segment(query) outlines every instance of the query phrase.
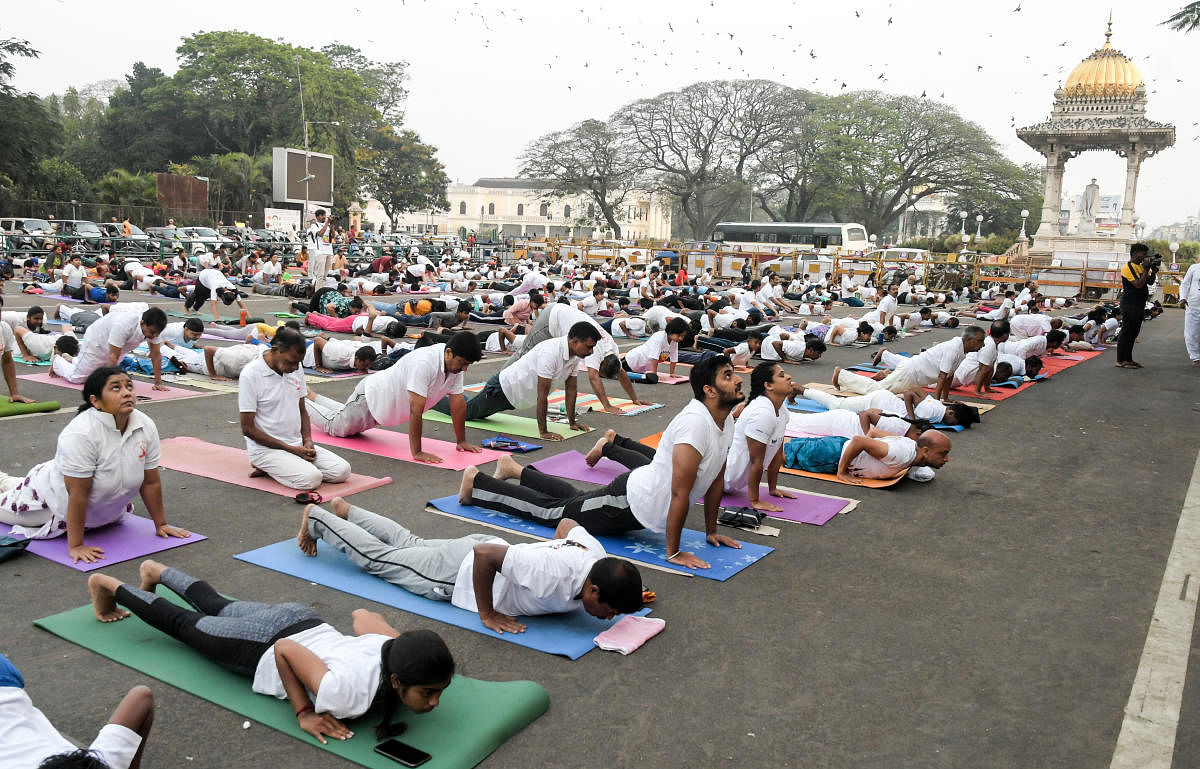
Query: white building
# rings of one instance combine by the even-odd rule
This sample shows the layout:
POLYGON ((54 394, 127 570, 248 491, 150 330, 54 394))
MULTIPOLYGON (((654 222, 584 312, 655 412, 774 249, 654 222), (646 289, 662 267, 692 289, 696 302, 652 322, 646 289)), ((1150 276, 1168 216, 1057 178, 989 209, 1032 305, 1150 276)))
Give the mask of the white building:
MULTIPOLYGON (((586 195, 545 198, 538 191, 535 180, 506 178, 481 178, 471 185, 453 184, 447 187, 448 211, 411 212, 398 217, 396 231, 458 235, 464 238, 472 232, 481 237, 518 238, 596 239, 614 237, 596 206, 586 195)), ((616 217, 621 227, 621 238, 627 240, 668 240, 671 232, 671 213, 669 204, 655 193, 635 192, 629 195, 616 217)), ((376 225, 386 224, 388 219, 377 200, 369 200, 364 208, 367 221, 376 225)))
POLYGON ((901 213, 897 222, 898 237, 896 243, 902 243, 913 238, 934 237, 950 230, 952 225, 947 221, 950 211, 950 203, 948 195, 944 193, 935 193, 922 198, 901 213))

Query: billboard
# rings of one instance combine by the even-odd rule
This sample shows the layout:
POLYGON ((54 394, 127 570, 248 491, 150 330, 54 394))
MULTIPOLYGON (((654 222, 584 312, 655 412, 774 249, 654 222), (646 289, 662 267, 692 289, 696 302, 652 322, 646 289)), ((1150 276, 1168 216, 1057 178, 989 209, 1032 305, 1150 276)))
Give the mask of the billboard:
POLYGON ((293 233, 298 233, 300 229, 301 211, 294 209, 264 208, 264 226, 268 229, 293 233))
POLYGON ((302 149, 274 147, 272 151, 273 167, 273 199, 277 202, 304 204, 306 197, 309 202, 331 206, 333 202, 333 187, 334 159, 332 155, 314 152, 307 153, 302 149), (312 178, 304 181, 309 174, 312 178))

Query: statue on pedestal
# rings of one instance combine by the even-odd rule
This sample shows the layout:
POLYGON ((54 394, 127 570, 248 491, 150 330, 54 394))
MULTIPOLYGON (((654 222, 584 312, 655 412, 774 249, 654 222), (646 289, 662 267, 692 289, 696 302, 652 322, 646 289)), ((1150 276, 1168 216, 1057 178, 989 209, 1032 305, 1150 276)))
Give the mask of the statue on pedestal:
POLYGON ((1086 187, 1081 200, 1081 209, 1080 222, 1077 234, 1085 236, 1095 235, 1095 219, 1099 193, 1099 187, 1094 177, 1086 187))

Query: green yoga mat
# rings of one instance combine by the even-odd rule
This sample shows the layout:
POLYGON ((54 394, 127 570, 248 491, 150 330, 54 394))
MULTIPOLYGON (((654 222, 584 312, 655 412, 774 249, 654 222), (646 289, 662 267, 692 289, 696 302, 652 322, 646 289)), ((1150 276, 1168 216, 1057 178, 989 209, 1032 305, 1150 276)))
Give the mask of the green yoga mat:
POLYGON ((294 319, 301 319, 307 316, 288 312, 274 312, 270 314, 277 318, 294 319))
MULTIPOLYGON (((252 692, 249 680, 224 670, 177 641, 149 627, 134 616, 109 625, 97 622, 89 605, 37 620, 34 625, 101 655, 296 738, 301 741, 369 768, 396 769, 397 763, 374 752, 374 730, 380 717, 374 713, 346 723, 356 736, 344 742, 331 739, 323 746, 301 729, 288 702, 252 692)), ((434 711, 423 715, 397 714, 409 727, 399 739, 432 755, 426 769, 470 769, 549 708, 549 696, 541 686, 531 681, 489 682, 456 675, 434 711)), ((181 600, 166 591, 167 598, 183 605, 181 600)))
POLYGON ((61 408, 61 404, 56 401, 29 403, 15 403, 9 402, 7 398, 0 396, 0 417, 12 416, 16 415, 33 413, 57 411, 61 408))
MULTIPOLYGON (((480 420, 467 420, 466 426, 484 431, 515 435, 532 438, 540 438, 540 432, 535 419, 511 414, 506 412, 501 412, 480 420)), ((548 422, 547 426, 549 431, 567 438, 587 433, 571 429, 568 425, 552 422, 548 422)), ((431 409, 424 414, 424 419, 437 422, 452 423, 451 416, 431 409)))
POLYGON ((52 365, 51 360, 41 360, 37 359, 33 360, 28 360, 17 354, 14 354, 13 358, 16 363, 25 365, 34 366, 48 367, 52 365))

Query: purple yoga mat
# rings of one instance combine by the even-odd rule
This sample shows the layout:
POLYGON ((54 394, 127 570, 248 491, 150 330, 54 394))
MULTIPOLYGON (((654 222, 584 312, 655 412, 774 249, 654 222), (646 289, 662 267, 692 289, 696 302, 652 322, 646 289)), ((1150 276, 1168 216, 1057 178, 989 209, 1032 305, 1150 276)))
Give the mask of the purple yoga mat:
MULTIPOLYGON (((150 519, 138 516, 127 516, 121 523, 85 532, 84 543, 104 549, 104 556, 100 561, 89 563, 73 563, 68 553, 67 536, 32 541, 27 548, 28 552, 83 572, 91 571, 207 539, 205 535, 192 532, 188 538, 157 537, 153 523, 150 519)), ((8 534, 12 527, 0 523, 0 534, 8 534)))
MULTIPOLYGON (((823 525, 843 510, 852 505, 852 501, 840 498, 794 490, 790 492, 796 494, 797 499, 782 499, 768 496, 764 485, 761 490, 760 500, 769 501, 784 509, 780 512, 767 513, 770 517, 817 525, 823 525)), ((577 451, 567 451, 533 463, 532 467, 548 475, 606 485, 627 469, 623 466, 606 458, 601 458, 594 468, 587 467, 583 454, 577 451)), ((722 506, 733 507, 749 506, 749 501, 745 493, 724 495, 721 502, 722 506)))

